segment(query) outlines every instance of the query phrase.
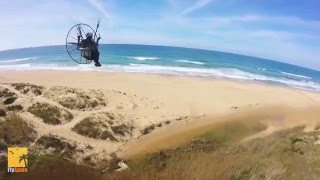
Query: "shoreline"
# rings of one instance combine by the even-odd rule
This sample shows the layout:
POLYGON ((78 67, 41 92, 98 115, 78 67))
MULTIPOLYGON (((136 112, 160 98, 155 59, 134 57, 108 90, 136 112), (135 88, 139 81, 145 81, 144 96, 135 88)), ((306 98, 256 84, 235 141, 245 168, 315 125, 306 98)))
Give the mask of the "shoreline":
MULTIPOLYGON (((296 87, 276 82, 270 82, 259 80, 253 80, 239 79, 224 77, 203 76, 197 75, 174 74, 168 74, 141 72, 110 71, 100 70, 60 70, 56 69, 46 70, 42 69, 36 70, 7 70, 1 69, 0 72, 0 78, 4 72, 23 74, 24 73, 53 73, 57 72, 64 73, 81 73, 79 74, 86 73, 109 74, 122 75, 120 74, 139 76, 145 76, 166 77, 187 78, 204 80, 213 81, 225 81, 237 83, 249 84, 265 86, 270 87, 275 87, 306 92, 318 94, 320 94, 320 91, 296 87)), ((1 78, 0 81, 1 83, 1 78)))

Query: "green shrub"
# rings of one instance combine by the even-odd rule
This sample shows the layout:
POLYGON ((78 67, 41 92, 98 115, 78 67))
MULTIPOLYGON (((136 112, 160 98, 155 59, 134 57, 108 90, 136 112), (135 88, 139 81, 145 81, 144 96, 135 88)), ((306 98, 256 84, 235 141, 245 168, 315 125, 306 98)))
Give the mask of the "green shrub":
POLYGON ((26 123, 22 118, 22 117, 14 113, 10 113, 12 114, 7 114, 9 115, 5 117, 5 121, 0 121, 0 139, 2 139, 5 144, 10 145, 28 145, 29 143, 34 141, 36 137, 36 132, 33 128, 33 127, 26 123))
POLYGON ((38 117, 42 119, 44 123, 56 125, 66 121, 70 121, 73 119, 73 115, 69 112, 65 110, 59 108, 55 106, 51 105, 47 103, 36 103, 29 107, 28 110, 29 112, 38 117))

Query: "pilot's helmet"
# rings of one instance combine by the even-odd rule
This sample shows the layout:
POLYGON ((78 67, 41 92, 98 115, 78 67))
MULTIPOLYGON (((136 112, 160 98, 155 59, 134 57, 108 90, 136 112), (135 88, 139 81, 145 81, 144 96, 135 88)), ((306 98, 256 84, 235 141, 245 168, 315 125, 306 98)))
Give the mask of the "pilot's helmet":
POLYGON ((87 39, 88 38, 92 38, 93 34, 92 36, 92 32, 91 34, 90 32, 86 34, 87 39))

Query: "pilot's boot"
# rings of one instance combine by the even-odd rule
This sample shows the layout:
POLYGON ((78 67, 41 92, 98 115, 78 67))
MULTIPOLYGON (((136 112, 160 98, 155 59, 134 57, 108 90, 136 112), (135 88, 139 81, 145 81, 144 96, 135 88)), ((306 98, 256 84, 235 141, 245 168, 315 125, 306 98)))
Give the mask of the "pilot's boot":
POLYGON ((101 65, 99 61, 99 57, 100 55, 99 51, 97 51, 94 53, 94 57, 93 57, 95 64, 96 67, 100 67, 101 65))
POLYGON ((99 61, 98 60, 94 60, 96 68, 97 67, 101 67, 101 65, 99 61))

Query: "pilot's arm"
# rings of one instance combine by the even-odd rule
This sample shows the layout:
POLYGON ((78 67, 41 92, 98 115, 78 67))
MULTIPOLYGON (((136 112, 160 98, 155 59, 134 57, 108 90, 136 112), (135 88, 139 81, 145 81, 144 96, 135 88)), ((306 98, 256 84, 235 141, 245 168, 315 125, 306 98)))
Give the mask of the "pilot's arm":
POLYGON ((100 35, 97 39, 96 43, 96 47, 98 47, 99 42, 101 38, 100 35))
POLYGON ((77 45, 79 49, 80 41, 80 35, 78 35, 77 38, 77 45))

